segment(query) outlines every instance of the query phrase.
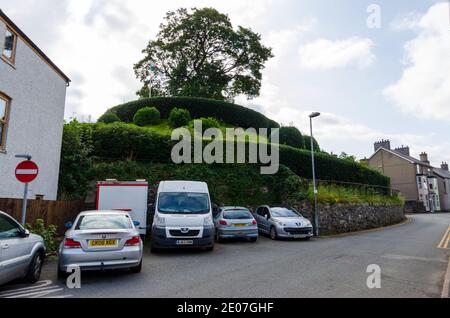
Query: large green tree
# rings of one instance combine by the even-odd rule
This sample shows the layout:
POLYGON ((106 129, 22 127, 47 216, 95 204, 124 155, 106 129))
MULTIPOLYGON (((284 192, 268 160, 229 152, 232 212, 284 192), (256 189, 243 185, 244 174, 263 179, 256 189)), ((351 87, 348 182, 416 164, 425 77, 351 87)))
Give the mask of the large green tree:
POLYGON ((235 30, 228 16, 212 8, 193 9, 189 10, 182 8, 175 11, 168 12, 155 40, 151 40, 143 51, 145 57, 134 66, 136 76, 144 84, 138 95, 145 97, 149 95, 148 85, 151 84, 153 96, 189 96, 204 97, 225 100, 229 100, 238 95, 242 94, 250 98, 256 97, 260 94, 262 71, 267 60, 272 57, 272 50, 261 43, 261 36, 249 29, 240 26, 235 30))

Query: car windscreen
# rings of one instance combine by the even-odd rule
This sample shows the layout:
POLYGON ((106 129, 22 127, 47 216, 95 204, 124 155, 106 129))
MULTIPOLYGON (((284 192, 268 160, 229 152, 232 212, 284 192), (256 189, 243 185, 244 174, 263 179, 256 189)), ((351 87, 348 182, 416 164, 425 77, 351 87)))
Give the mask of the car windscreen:
POLYGON ((223 212, 223 218, 227 220, 246 220, 253 219, 253 217, 251 213, 247 210, 240 209, 242 210, 228 210, 223 212))
POLYGON ((209 195, 205 193, 160 193, 158 201, 158 212, 162 213, 171 214, 207 214, 210 210, 209 195))
POLYGON ((110 229, 114 230, 123 229, 131 229, 132 225, 130 217, 127 215, 118 215, 105 214, 101 215, 87 215, 81 216, 74 230, 103 230, 110 229))
POLYGON ((300 213, 297 212, 293 210, 285 208, 271 208, 272 216, 275 217, 301 217, 300 213))

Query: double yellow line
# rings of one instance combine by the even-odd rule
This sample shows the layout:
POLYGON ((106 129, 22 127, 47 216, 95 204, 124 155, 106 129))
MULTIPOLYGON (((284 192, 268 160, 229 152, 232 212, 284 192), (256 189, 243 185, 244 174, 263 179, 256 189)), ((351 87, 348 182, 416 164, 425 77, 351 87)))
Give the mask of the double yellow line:
POLYGON ((446 249, 450 248, 450 226, 449 226, 444 235, 442 238, 442 239, 437 247, 442 249, 446 249))

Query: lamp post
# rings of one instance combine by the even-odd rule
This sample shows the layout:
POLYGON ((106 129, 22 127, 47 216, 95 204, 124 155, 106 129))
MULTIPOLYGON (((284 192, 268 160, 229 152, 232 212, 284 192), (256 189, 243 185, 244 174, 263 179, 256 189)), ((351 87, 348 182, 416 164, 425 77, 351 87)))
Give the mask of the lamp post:
POLYGON ((319 218, 317 210, 317 196, 318 192, 316 182, 315 161, 314 153, 314 149, 313 126, 312 122, 313 118, 319 117, 321 114, 317 112, 315 112, 309 115, 310 121, 310 126, 311 146, 312 168, 313 182, 314 204, 313 209, 314 231, 315 236, 319 236, 319 218))

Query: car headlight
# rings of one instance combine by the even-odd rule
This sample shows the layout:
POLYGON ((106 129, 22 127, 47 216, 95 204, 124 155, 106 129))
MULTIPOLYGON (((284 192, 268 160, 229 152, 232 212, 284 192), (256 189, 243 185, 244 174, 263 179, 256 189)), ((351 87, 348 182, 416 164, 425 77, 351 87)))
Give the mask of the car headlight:
POLYGON ((210 227, 214 225, 213 220, 214 219, 210 216, 206 216, 208 217, 205 217, 204 222, 204 226, 206 227, 210 227))
POLYGON ((164 228, 166 225, 165 218, 163 217, 159 217, 159 216, 155 218, 155 226, 158 227, 164 228))

